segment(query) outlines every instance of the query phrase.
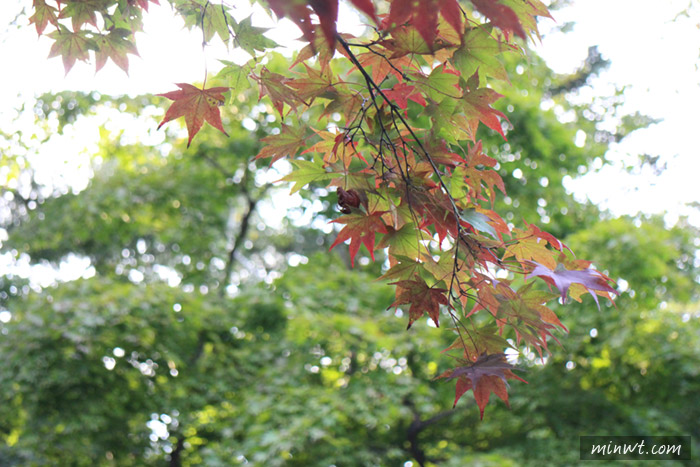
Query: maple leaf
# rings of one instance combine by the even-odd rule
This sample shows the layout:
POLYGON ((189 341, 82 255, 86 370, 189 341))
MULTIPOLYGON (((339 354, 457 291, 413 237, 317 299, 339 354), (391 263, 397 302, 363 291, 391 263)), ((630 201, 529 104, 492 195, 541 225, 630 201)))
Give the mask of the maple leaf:
POLYGON ((297 94, 294 90, 287 85, 291 79, 277 73, 271 72, 265 67, 261 68, 260 76, 253 74, 250 76, 259 83, 260 87, 259 100, 265 95, 268 95, 272 101, 273 105, 278 111, 282 117, 285 102, 290 108, 295 109, 301 104, 306 104, 297 94))
POLYGON ((111 31, 105 35, 100 35, 96 42, 97 46, 96 57, 96 73, 105 65, 108 58, 111 58, 113 62, 128 74, 128 58, 126 54, 129 53, 139 56, 135 46, 128 38, 132 34, 130 30, 118 28, 111 31))
POLYGON ((344 224, 346 225, 338 234, 336 239, 329 249, 332 249, 339 244, 344 242, 349 239, 350 241, 349 249, 351 261, 351 265, 354 267, 354 259, 359 250, 361 244, 364 244, 374 261, 374 257, 375 233, 387 233, 386 227, 380 216, 385 212, 377 212, 370 214, 361 213, 345 215, 330 222, 344 224))
POLYGON ((547 267, 554 268, 557 264, 552 251, 546 248, 546 241, 530 236, 518 238, 516 243, 509 246, 504 256, 504 259, 514 255, 519 262, 526 263, 530 260, 534 260, 538 264, 543 264, 547 267))
POLYGON ((445 294, 448 290, 440 288, 431 288, 427 284, 420 276, 416 275, 414 280, 404 280, 392 283, 389 285, 396 285, 396 300, 391 304, 389 308, 398 306, 404 304, 410 304, 409 312, 409 322, 407 328, 408 330, 413 323, 427 313, 433 321, 439 328, 439 304, 449 306, 449 301, 445 294))
POLYGON ((374 280, 406 279, 418 274, 418 271, 424 269, 423 264, 406 258, 397 257, 398 262, 393 266, 384 274, 376 279, 374 280))
POLYGON ((464 113, 470 118, 476 118, 488 127, 496 131, 506 140, 506 137, 502 128, 498 117, 508 120, 507 117, 501 112, 489 106, 503 96, 490 88, 478 88, 479 80, 478 71, 471 76, 467 82, 467 87, 461 100, 464 113))
MULTIPOLYGON (((310 14, 312 10, 318 17, 321 29, 331 50, 335 49, 335 42, 337 33, 336 28, 336 24, 338 17, 338 0, 267 0, 270 6, 277 16, 281 18, 287 16, 300 28, 305 38, 313 47, 315 36, 315 28, 311 21, 310 14)), ((374 6, 372 0, 351 0, 351 2, 361 11, 367 15, 377 23, 374 6)))
POLYGON ((438 13, 442 14, 445 19, 455 30, 460 31, 462 26, 461 11, 457 0, 416 0, 412 1, 392 1, 389 16, 387 22, 387 27, 392 28, 408 22, 416 28, 431 49, 433 45, 437 34, 438 20, 438 13))
POLYGON ((265 28, 260 28, 252 26, 252 15, 236 23, 234 19, 232 27, 235 34, 234 43, 255 58, 255 50, 263 52, 267 49, 274 48, 277 44, 272 40, 263 35, 269 29, 265 28))
POLYGON ((297 169, 292 172, 278 181, 282 181, 295 182, 290 192, 292 194, 298 191, 306 185, 312 182, 327 180, 331 179, 337 176, 337 173, 330 172, 323 168, 319 163, 300 159, 290 161, 297 169))
POLYGON ((427 79, 428 80, 419 78, 419 84, 423 89, 425 96, 434 101, 441 104, 444 102, 446 106, 455 106, 460 95, 458 93, 458 86, 460 78, 459 73, 443 65, 439 65, 433 69, 427 79))
POLYGON ((376 24, 379 24, 379 21, 375 13, 375 8, 372 0, 350 0, 352 4, 366 15, 372 19, 376 24))
POLYGON ((85 31, 72 32, 67 28, 59 24, 59 29, 47 35, 55 41, 52 45, 49 54, 49 58, 61 56, 64 66, 66 75, 74 65, 77 60, 86 61, 89 59, 89 50, 96 48, 94 41, 87 36, 85 31))
POLYGON ((299 78, 288 81, 290 87, 297 90, 296 96, 310 106, 315 98, 323 94, 333 86, 332 77, 329 66, 320 70, 316 70, 303 63, 307 73, 299 78))
POLYGON ((507 391, 507 379, 516 379, 528 383, 524 380, 511 372, 514 366, 507 362, 505 354, 499 353, 489 355, 484 353, 472 364, 448 370, 434 379, 457 379, 454 407, 463 395, 471 388, 480 411, 480 416, 483 420, 483 414, 491 393, 495 394, 509 406, 507 391))
POLYGON ((313 130, 323 139, 303 152, 302 154, 311 153, 317 153, 322 154, 325 162, 332 163, 337 161, 341 161, 345 167, 348 167, 354 157, 358 158, 366 164, 368 163, 361 153, 357 151, 357 144, 347 137, 346 133, 339 133, 335 134, 327 131, 321 131, 313 130))
POLYGON ((259 153, 257 154, 256 159, 272 157, 270 164, 271 165, 282 157, 294 157, 300 149, 305 146, 305 128, 301 126, 289 126, 282 123, 280 133, 262 138, 260 142, 265 143, 259 153))
POLYGON ((409 99, 425 107, 427 104, 422 94, 417 90, 415 86, 403 83, 399 83, 389 90, 383 90, 384 94, 390 99, 395 101, 399 108, 403 109, 407 109, 409 99))
POLYGON ((499 239, 499 235, 496 229, 489 223, 493 220, 488 216, 480 212, 473 208, 469 208, 461 211, 460 216, 466 222, 477 231, 487 233, 495 239, 499 239))
POLYGON ((330 49, 335 49, 336 31, 336 24, 338 17, 338 0, 308 0, 315 13, 316 13, 319 19, 320 25, 330 49))
POLYGON ((327 42, 333 50, 335 45, 336 24, 338 12, 338 0, 314 0, 300 1, 278 0, 269 0, 268 3, 277 16, 281 18, 287 17, 299 27, 304 37, 309 43, 313 44, 315 36, 315 28, 311 21, 310 15, 312 11, 316 13, 318 17, 327 42))
POLYGON ((159 6, 159 0, 128 0, 128 3, 132 5, 136 3, 137 4, 146 11, 148 11, 149 1, 154 3, 159 6))
POLYGON ((189 137, 187 147, 189 147, 193 138, 201 128, 205 121, 223 133, 228 136, 223 127, 218 106, 223 105, 224 99, 223 93, 228 91, 229 87, 217 87, 206 89, 201 89, 186 83, 177 83, 179 90, 157 95, 174 101, 168 109, 163 119, 159 124, 158 129, 165 123, 180 117, 184 115, 189 137))
MULTIPOLYGON (((313 57, 318 56, 318 63, 322 71, 326 69, 334 55, 335 50, 330 48, 326 41, 321 37, 314 37, 314 42, 308 44, 301 49, 297 55, 296 58, 289 68, 292 69, 297 65, 310 59, 313 57)), ((346 37, 347 40, 350 37, 346 37)))
POLYGON ((489 354, 502 353, 504 348, 515 348, 505 338, 499 335, 499 330, 495 323, 491 322, 479 328, 473 328, 469 330, 466 337, 462 336, 458 336, 450 346, 441 351, 442 354, 454 350, 460 350, 466 360, 477 362, 479 356, 485 353, 489 354))
POLYGON ((289 17, 291 21, 295 23, 300 29, 308 42, 313 43, 314 37, 314 28, 310 16, 311 11, 307 6, 304 1, 274 0, 268 0, 270 7, 279 18, 289 17))
POLYGON ((464 158, 458 154, 452 151, 442 139, 435 141, 432 138, 425 143, 424 144, 426 150, 435 163, 444 165, 447 167, 454 168, 465 163, 464 158))
POLYGON ((559 240, 551 234, 538 228, 535 224, 529 224, 526 222, 524 222, 528 229, 527 233, 544 240, 548 242, 553 247, 560 251, 564 248, 570 249, 559 240))
MULTIPOLYGON (((235 89, 237 93, 241 93, 251 87, 250 79, 248 79, 251 69, 251 63, 253 63, 255 59, 251 59, 251 61, 243 65, 240 65, 230 61, 222 60, 218 60, 225 66, 217 73, 216 78, 226 81, 229 85, 229 88, 235 89)), ((229 104, 234 96, 234 95, 233 92, 229 99, 229 104)))
POLYGON ((508 77, 504 67, 497 57, 504 49, 503 45, 490 34, 490 28, 485 26, 481 26, 467 30, 464 36, 462 44, 455 52, 453 57, 453 61, 456 67, 463 76, 471 76, 478 70, 488 76, 501 80, 508 81, 508 77))
POLYGON ((105 0, 82 0, 80 1, 75 1, 67 2, 66 6, 60 11, 59 19, 66 18, 71 18, 71 20, 73 31, 79 31, 83 24, 88 23, 97 28, 97 23, 96 12, 105 10, 107 3, 105 0))
POLYGON ((45 3, 45 0, 33 0, 34 14, 29 19, 29 23, 35 25, 38 35, 41 35, 49 22, 56 26, 58 25, 57 18, 57 9, 45 3))
POLYGON ((402 75, 398 70, 411 64, 411 58, 406 56, 397 58, 391 61, 389 61, 385 58, 372 52, 367 52, 357 55, 357 58, 360 64, 366 69, 371 69, 372 80, 376 83, 381 83, 387 76, 390 73, 395 76, 399 83, 403 79, 402 75))
POLYGON ((560 291, 562 300, 566 299, 567 292, 572 284, 580 284, 593 296, 598 308, 600 308, 597 296, 594 291, 618 294, 620 293, 608 285, 610 279, 599 271, 593 269, 575 270, 568 270, 562 264, 558 264, 554 270, 550 269, 545 266, 534 261, 529 261, 536 266, 525 278, 526 280, 531 277, 536 276, 540 277, 548 283, 556 287, 560 291))
POLYGON ((391 227, 388 228, 388 233, 383 237, 378 246, 379 249, 389 247, 389 255, 395 258, 397 256, 406 258, 415 259, 420 258, 423 250, 420 240, 420 236, 415 228, 414 224, 407 223, 401 228, 397 230, 391 227))
POLYGON ((519 0, 500 0, 500 3, 510 8, 515 13, 524 29, 530 31, 537 33, 537 16, 547 17, 553 19, 545 5, 539 0, 529 0, 525 1, 519 0))
MULTIPOLYGON (((389 59, 395 59, 409 54, 426 55, 432 54, 433 50, 426 42, 420 34, 415 28, 407 26, 398 26, 391 30, 391 37, 380 42, 381 45, 391 52, 389 59)), ((448 44, 439 44, 441 49, 448 44)))
POLYGON ((526 40, 526 34, 522 26, 518 15, 509 7, 500 3, 496 0, 470 0, 476 9, 487 18, 496 26, 507 33, 511 32, 520 37, 526 40))

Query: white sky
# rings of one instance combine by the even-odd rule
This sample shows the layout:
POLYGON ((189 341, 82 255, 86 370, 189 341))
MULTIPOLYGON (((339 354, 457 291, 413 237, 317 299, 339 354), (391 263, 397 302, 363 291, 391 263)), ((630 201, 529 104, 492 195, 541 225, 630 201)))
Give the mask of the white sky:
POLYGON ((700 225, 700 211, 684 207, 685 202, 700 202, 700 186, 696 178, 700 171, 700 151, 695 138, 699 129, 697 111, 700 101, 700 7, 696 0, 692 17, 673 20, 677 14, 689 5, 689 0, 579 0, 571 7, 557 12, 554 17, 559 23, 576 22, 573 32, 547 35, 538 51, 556 72, 570 72, 586 58, 588 46, 597 45, 603 56, 612 62, 610 68, 595 83, 596 92, 601 93, 613 83, 619 87, 627 86, 624 110, 630 114, 636 111, 664 121, 647 129, 636 132, 622 142, 611 147, 607 157, 612 164, 597 173, 591 173, 568 185, 576 193, 606 207, 618 214, 633 214, 639 212, 661 213, 668 210, 667 221, 674 222, 676 215, 689 215, 695 225, 700 225), (634 162, 639 153, 653 156, 660 155, 669 168, 658 178, 649 173, 633 176, 620 170, 620 164, 634 162))
MULTIPOLYGON (((670 21, 689 4, 687 0, 577 0, 573 6, 554 13, 559 25, 572 20, 576 23, 573 32, 545 34, 544 43, 536 48, 556 72, 571 72, 585 59, 589 45, 595 45, 613 65, 595 83, 593 93, 608 94, 612 84, 619 86, 627 85, 625 110, 641 112, 664 121, 626 139, 623 143, 612 147, 607 156, 612 165, 567 184, 581 198, 587 197, 619 214, 671 212, 667 220, 673 221, 678 214, 691 214, 695 224, 700 225, 700 213, 684 207, 684 203, 700 200, 700 190, 696 178, 700 171, 700 156, 695 139, 699 126, 694 115, 700 102, 700 74, 696 68, 700 61, 700 12, 695 8, 695 18, 670 21), (660 155, 669 168, 659 177, 648 174, 632 176, 620 170, 622 163, 635 161, 639 153, 660 155)), ((100 73, 94 74, 94 64, 77 63, 66 77, 60 58, 46 59, 51 42, 45 38, 37 38, 34 28, 26 25, 26 17, 21 21, 23 27, 0 32, 0 63, 5 64, 0 93, 0 124, 6 122, 12 108, 32 95, 64 89, 95 90, 105 94, 165 93, 173 88, 173 83, 202 81, 205 60, 210 72, 216 71, 218 58, 232 59, 223 48, 208 48, 205 57, 201 47, 201 35, 183 30, 180 20, 174 20, 168 7, 151 4, 143 33, 137 38, 140 57, 131 57, 129 78, 110 61, 100 73)), ((0 15, 0 25, 5 26, 24 7, 30 8, 30 0, 4 0, 0 15)), ((76 130, 74 137, 88 145, 97 137, 94 130, 83 136, 76 130)), ((289 43, 289 31, 281 32, 277 42, 289 43)), ((543 31, 547 32, 547 22, 543 22, 543 31)))

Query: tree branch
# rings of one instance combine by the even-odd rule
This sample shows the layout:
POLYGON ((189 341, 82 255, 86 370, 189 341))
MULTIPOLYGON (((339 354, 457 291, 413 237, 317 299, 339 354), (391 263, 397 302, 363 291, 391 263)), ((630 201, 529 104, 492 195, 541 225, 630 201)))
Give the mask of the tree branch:
POLYGON ((424 450, 419 446, 419 436, 421 432, 430 426, 436 424, 442 420, 453 415, 457 410, 442 411, 426 420, 422 420, 421 415, 410 397, 406 396, 403 400, 403 404, 411 409, 414 417, 408 428, 406 437, 410 444, 410 448, 408 450, 421 467, 425 467, 425 463, 430 461, 425 454, 424 450))
POLYGON ((169 467, 181 467, 182 463, 181 458, 181 454, 184 449, 184 441, 185 443, 184 435, 180 435, 177 439, 177 442, 175 447, 170 455, 169 467))
POLYGON ((235 256, 247 235, 250 225, 250 219, 256 207, 259 200, 251 197, 246 189, 244 192, 247 202, 247 207, 242 219, 239 231, 228 254, 224 276, 224 281, 220 291, 220 295, 223 296, 227 285, 229 283, 235 262, 235 256))

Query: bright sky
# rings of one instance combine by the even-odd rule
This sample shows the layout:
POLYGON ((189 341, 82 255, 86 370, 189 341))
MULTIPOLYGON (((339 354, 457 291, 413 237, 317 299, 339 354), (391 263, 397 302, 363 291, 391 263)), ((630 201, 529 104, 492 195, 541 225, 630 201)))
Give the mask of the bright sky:
MULTIPOLYGON (((581 198, 589 198, 619 214, 671 212, 667 219, 672 222, 678 215, 689 214, 696 225, 700 225, 700 212, 683 206, 690 201, 700 202, 700 192, 696 180, 700 167, 700 159, 696 143, 697 119, 693 117, 700 102, 700 74, 697 67, 700 62, 700 9, 696 3, 693 18, 681 18, 672 23, 673 18, 688 5, 689 0, 576 0, 574 5, 555 13, 556 24, 544 20, 542 28, 545 33, 553 26, 571 21, 577 23, 571 33, 546 33, 543 43, 536 49, 557 72, 571 72, 585 59, 589 45, 595 45, 613 65, 594 83, 593 94, 608 94, 612 86, 627 86, 625 110, 641 112, 664 121, 633 135, 620 144, 614 145, 608 154, 609 166, 566 184, 581 198), (621 165, 634 162, 640 153, 660 156, 669 167, 661 176, 653 176, 647 172, 633 176, 621 171, 621 165)), ((60 58, 46 59, 51 41, 37 38, 34 28, 26 25, 26 16, 20 20, 20 28, 0 29, 0 61, 6 68, 0 90, 0 124, 4 124, 14 106, 36 94, 64 89, 95 90, 105 94, 131 94, 164 92, 172 89, 172 83, 202 81, 203 63, 207 63, 210 72, 217 70, 217 58, 228 58, 225 50, 209 48, 204 56, 201 47, 201 35, 183 30, 180 20, 173 20, 169 7, 152 5, 145 21, 144 33, 137 37, 140 57, 131 57, 129 78, 111 62, 95 76, 93 64, 77 63, 66 78, 60 58)), ((29 0, 4 0, 0 15, 0 24, 4 28, 24 6, 29 8, 29 0)), ((289 43, 289 31, 278 32, 278 43, 289 43)), ((86 145, 95 138, 95 132, 85 135, 86 145)))
POLYGON ((571 33, 548 34, 538 51, 556 72, 570 72, 586 58, 588 46, 597 45, 603 56, 612 62, 610 68, 594 82, 594 93, 601 94, 613 84, 619 87, 626 86, 624 112, 631 113, 636 111, 664 121, 631 135, 620 144, 613 145, 607 155, 610 164, 597 173, 591 173, 567 185, 580 197, 586 197, 618 214, 634 214, 638 212, 661 213, 668 210, 667 220, 673 223, 678 215, 689 215, 694 224, 700 226, 700 210, 687 208, 684 203, 700 202, 700 188, 696 179, 700 169, 700 151, 696 142, 698 128, 697 109, 700 103, 700 4, 695 0, 691 17, 673 18, 690 4, 689 0, 576 0, 573 6, 557 12, 554 18, 561 24, 571 21, 577 23, 571 33), (638 154, 660 155, 667 168, 661 176, 653 176, 649 170, 634 176, 619 169, 624 163, 634 163, 638 154))

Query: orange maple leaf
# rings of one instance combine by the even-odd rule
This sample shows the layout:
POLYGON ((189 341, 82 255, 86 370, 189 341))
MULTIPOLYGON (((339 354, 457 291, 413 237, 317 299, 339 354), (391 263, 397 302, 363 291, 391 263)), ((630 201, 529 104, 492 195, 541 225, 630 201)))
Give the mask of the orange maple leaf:
POLYGON ((193 138, 201 128, 205 121, 228 136, 223 127, 218 107, 224 103, 223 93, 228 91, 229 87, 217 87, 206 89, 200 89, 192 85, 184 83, 177 83, 179 90, 157 95, 174 101, 168 109, 163 120, 159 123, 158 130, 165 123, 180 117, 184 115, 189 137, 187 147, 189 147, 193 138))

